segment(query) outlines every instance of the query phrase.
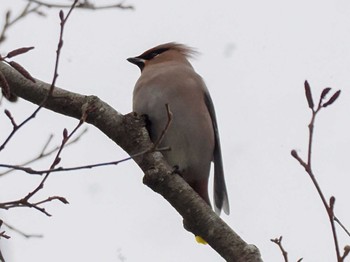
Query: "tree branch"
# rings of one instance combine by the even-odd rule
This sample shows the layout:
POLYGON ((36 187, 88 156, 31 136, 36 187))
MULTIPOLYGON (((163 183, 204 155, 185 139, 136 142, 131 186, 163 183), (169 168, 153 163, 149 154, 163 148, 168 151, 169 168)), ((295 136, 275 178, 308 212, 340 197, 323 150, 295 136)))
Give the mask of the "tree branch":
POLYGON ((292 150, 291 155, 302 165, 312 181, 327 212, 331 226, 334 244, 336 252, 337 260, 339 262, 343 262, 343 259, 340 253, 339 245, 334 221, 339 221, 339 223, 345 230, 347 232, 345 228, 340 222, 338 218, 336 219, 334 212, 335 197, 331 196, 328 203, 323 193, 321 188, 313 172, 311 162, 312 164, 312 145, 313 141, 314 129, 316 117, 322 108, 325 108, 332 104, 336 101, 340 94, 340 90, 336 91, 326 103, 324 100, 327 94, 330 92, 331 88, 324 88, 320 96, 318 104, 316 108, 313 99, 309 83, 306 80, 304 83, 305 90, 305 94, 308 104, 308 105, 311 110, 312 114, 310 122, 308 126, 309 130, 308 152, 307 161, 302 160, 298 154, 296 150, 292 150))
POLYGON ((43 15, 39 11, 40 6, 36 6, 33 8, 31 8, 31 4, 29 2, 20 13, 20 14, 13 18, 11 16, 11 12, 9 9, 6 13, 4 24, 3 28, 1 29, 0 36, 0 43, 1 43, 6 40, 6 33, 9 28, 16 23, 21 20, 28 15, 32 13, 36 13, 40 15, 43 15))
MULTIPOLYGON (((61 146, 56 146, 51 149, 47 151, 46 151, 53 137, 52 133, 48 139, 44 146, 38 155, 27 161, 23 163, 14 165, 2 165, 0 164, 1 167, 10 168, 7 171, 0 173, 0 177, 8 174, 15 170, 21 170, 25 171, 32 168, 27 168, 23 166, 25 166, 37 161, 37 160, 45 158, 58 151, 60 147, 61 146)), ((74 144, 80 140, 83 135, 87 132, 88 128, 86 128, 78 134, 74 139, 71 139, 67 144, 66 142, 65 148, 69 147, 69 146, 74 144)), ((40 173, 44 173, 46 172, 42 172, 40 173)), ((53 172, 53 170, 50 171, 53 172)))
POLYGON ((41 238, 44 236, 40 234, 29 234, 24 232, 13 226, 12 226, 5 222, 3 222, 4 227, 5 226, 11 230, 26 238, 41 238))
MULTIPOLYGON (((47 100, 44 107, 58 113, 79 119, 87 108, 95 108, 86 116, 86 122, 92 124, 121 147, 131 156, 137 155, 133 158, 145 174, 143 182, 153 190, 161 194, 182 216, 188 229, 196 235, 200 235, 204 239, 227 261, 242 262, 262 262, 259 251, 254 245, 249 245, 240 238, 223 220, 219 218, 191 187, 178 175, 174 174, 171 167, 164 159, 162 154, 156 150, 140 155, 136 154, 147 150, 153 146, 142 118, 132 113, 124 116, 95 96, 86 96, 55 87, 51 95, 47 100)), ((37 105, 41 103, 46 96, 51 85, 38 80, 34 83, 25 78, 12 68, 0 61, 0 70, 6 78, 13 92, 20 97, 37 105)))
MULTIPOLYGON (((90 2, 86 0, 83 1, 78 3, 79 4, 75 7, 78 8, 92 10, 110 9, 114 8, 125 9, 129 9, 133 10, 135 8, 131 5, 124 5, 123 2, 121 2, 117 4, 113 4, 107 5, 97 6, 90 2)), ((28 0, 29 3, 34 3, 39 5, 40 6, 44 6, 50 8, 68 8, 72 5, 68 4, 56 4, 48 3, 43 1, 35 0, 28 0)))
POLYGON ((280 238, 270 239, 270 241, 276 244, 279 248, 283 256, 285 262, 288 262, 288 253, 284 248, 282 244, 282 236, 278 237, 280 238))

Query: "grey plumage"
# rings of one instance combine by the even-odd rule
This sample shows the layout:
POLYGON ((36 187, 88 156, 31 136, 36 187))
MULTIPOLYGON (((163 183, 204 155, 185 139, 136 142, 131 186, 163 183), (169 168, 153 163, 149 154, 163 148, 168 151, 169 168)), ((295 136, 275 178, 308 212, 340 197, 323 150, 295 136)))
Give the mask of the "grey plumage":
POLYGON ((160 146, 170 146, 171 150, 163 153, 170 165, 177 166, 179 172, 197 193, 210 205, 208 193, 208 184, 211 162, 214 161, 214 207, 218 214, 223 209, 225 213, 229 215, 229 208, 228 197, 225 182, 220 142, 216 117, 213 103, 207 88, 203 80, 194 70, 187 58, 192 56, 196 53, 193 49, 179 43, 167 43, 153 48, 146 51, 139 56, 127 59, 128 61, 137 65, 141 71, 141 75, 135 86, 133 96, 133 111, 147 115, 150 122, 149 131, 152 141, 156 141, 161 134, 167 121, 167 113, 164 106, 168 103, 173 116, 173 120, 160 146))

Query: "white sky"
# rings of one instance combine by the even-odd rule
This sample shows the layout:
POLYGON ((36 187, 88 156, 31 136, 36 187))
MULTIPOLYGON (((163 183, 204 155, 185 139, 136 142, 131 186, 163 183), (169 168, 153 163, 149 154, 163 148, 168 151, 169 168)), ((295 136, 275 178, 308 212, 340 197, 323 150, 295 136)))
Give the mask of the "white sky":
MULTIPOLYGON (((349 147, 350 122, 349 115, 350 51, 350 3, 344 0, 276 1, 162 1, 158 0, 142 1, 126 1, 136 7, 135 11, 108 10, 95 12, 76 10, 67 24, 57 86, 76 92, 96 95, 123 113, 130 112, 133 86, 139 76, 138 68, 124 60, 160 43, 177 41, 197 48, 202 53, 192 64, 205 79, 215 104, 222 144, 225 170, 232 215, 222 217, 245 240, 259 247, 265 261, 283 261, 280 251, 269 239, 284 235, 283 243, 292 262, 303 256, 305 261, 336 261, 329 223, 325 210, 309 178, 300 166, 290 155, 291 149, 296 149, 301 156, 306 156, 307 126, 310 115, 304 95, 303 82, 308 79, 316 101, 324 86, 343 90, 339 100, 320 114, 316 124, 313 159, 313 169, 326 196, 336 195, 336 215, 350 228, 349 191, 349 147)), ((29 233, 43 233, 45 238, 28 240, 10 231, 12 238, 1 242, 3 252, 9 261, 124 261, 154 261, 224 261, 210 247, 197 244, 192 235, 183 229, 181 218, 165 200, 142 184, 142 172, 133 162, 127 162, 118 166, 52 175, 35 199, 40 200, 52 195, 65 196, 70 202, 70 206, 55 202, 47 204, 46 208, 53 216, 49 218, 34 210, 20 209, 1 211, 1 219, 29 233)), ((59 28, 58 10, 45 10, 47 18, 32 16, 14 26, 9 32, 8 39, 0 48, 2 54, 21 46, 35 46, 34 50, 16 59, 28 69, 34 77, 47 81, 51 81, 59 28)), ((55 133, 55 144, 60 143, 63 128, 73 129, 77 121, 43 110, 37 118, 20 131, 1 154, 0 163, 17 163, 37 155, 50 133, 55 133)), ((65 150, 61 164, 65 167, 120 159, 126 156, 124 152, 91 125, 89 131, 78 144, 65 150)), ((13 173, 1 179, 0 190, 1 202, 25 196, 41 179, 21 173, 13 173)), ((2 109, 8 108, 18 122, 35 109, 31 103, 21 101, 16 104, 2 103, 2 109)), ((0 1, 0 16, 11 6, 16 14, 26 1, 0 1)), ((12 127, 5 116, 1 113, 0 140, 4 139, 12 127)), ((343 232, 338 228, 341 249, 350 242, 343 232)), ((49 166, 50 160, 35 163, 34 168, 45 169, 49 166)))

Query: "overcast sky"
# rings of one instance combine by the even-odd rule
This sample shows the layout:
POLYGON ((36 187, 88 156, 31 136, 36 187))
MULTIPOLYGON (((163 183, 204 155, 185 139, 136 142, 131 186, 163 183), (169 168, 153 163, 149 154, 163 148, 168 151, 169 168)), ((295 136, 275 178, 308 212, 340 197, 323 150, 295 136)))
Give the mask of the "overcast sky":
MULTIPOLYGON (((291 262, 303 257, 305 261, 336 261, 329 222, 320 198, 304 170, 289 154, 295 148, 302 158, 306 156, 310 112, 305 101, 303 82, 308 79, 316 100, 324 87, 343 90, 335 104, 321 111, 316 121, 313 157, 313 168, 327 199, 332 195, 336 196, 335 214, 350 228, 349 194, 350 172, 349 150, 350 135, 349 103, 350 67, 350 2, 345 0, 276 1, 186 1, 136 0, 124 2, 135 6, 135 10, 74 11, 66 27, 57 85, 73 92, 96 95, 123 113, 130 113, 133 86, 139 76, 139 69, 126 61, 127 57, 138 55, 147 49, 162 43, 175 41, 195 47, 201 54, 192 62, 196 70, 205 79, 215 104, 221 138, 226 178, 232 215, 222 217, 243 239, 259 248, 265 261, 283 261, 280 251, 269 239, 284 235, 283 243, 291 262)), ((192 234, 183 229, 181 217, 164 199, 142 184, 142 172, 132 161, 116 166, 74 172, 53 174, 35 199, 39 200, 55 195, 65 196, 71 204, 64 205, 55 201, 44 206, 53 216, 48 217, 34 210, 24 208, 1 212, 1 218, 10 224, 28 233, 42 233, 43 239, 25 239, 13 232, 5 230, 12 236, 10 240, 1 240, 2 250, 8 261, 171 261, 224 261, 210 246, 197 245, 192 234)), ((47 18, 33 15, 15 25, 8 33, 8 39, 0 47, 1 54, 22 46, 35 46, 35 50, 16 58, 36 78, 49 82, 52 78, 59 28, 58 9, 42 9, 47 18)), ((73 129, 78 121, 44 110, 17 134, 1 154, 0 163, 19 163, 37 155, 51 133, 55 135, 52 146, 60 143, 63 128, 73 129)), ((77 144, 63 151, 61 165, 65 167, 116 160, 127 156, 124 152, 94 127, 86 125, 90 129, 77 144)), ((0 179, 0 201, 7 201, 22 197, 37 185, 41 178, 17 172, 0 179)), ((9 109, 18 122, 35 109, 34 105, 22 100, 15 104, 2 103, 0 110, 9 109)), ((11 8, 16 15, 27 2, 16 0, 8 1, 0 0, 1 27, 6 10, 11 8)), ((4 114, 0 114, 0 140, 4 139, 12 128, 4 114)), ((337 227, 341 249, 350 242, 348 237, 337 227)), ((34 168, 47 169, 53 158, 35 163, 34 168)), ((97 1, 102 4, 114 1, 97 1)))

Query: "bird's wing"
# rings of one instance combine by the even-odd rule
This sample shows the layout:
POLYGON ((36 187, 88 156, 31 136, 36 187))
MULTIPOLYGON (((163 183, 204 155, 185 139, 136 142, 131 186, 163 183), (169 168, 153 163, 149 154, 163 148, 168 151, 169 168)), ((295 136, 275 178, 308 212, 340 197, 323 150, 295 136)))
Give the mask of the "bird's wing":
POLYGON ((222 208, 227 215, 230 213, 229 207, 228 196, 224 176, 223 163, 221 149, 219 133, 214 106, 210 95, 208 90, 205 86, 205 102, 212 120, 213 127, 215 136, 215 144, 213 160, 214 162, 214 206, 216 214, 220 214, 222 208))

